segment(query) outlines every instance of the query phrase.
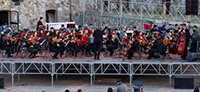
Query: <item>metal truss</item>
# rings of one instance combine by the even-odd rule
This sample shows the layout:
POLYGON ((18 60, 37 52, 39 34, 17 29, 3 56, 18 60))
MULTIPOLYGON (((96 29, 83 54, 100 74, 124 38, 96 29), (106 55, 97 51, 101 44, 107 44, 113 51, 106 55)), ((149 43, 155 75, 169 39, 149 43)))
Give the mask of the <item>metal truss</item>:
MULTIPOLYGON (((165 4, 166 3, 159 2, 156 0, 133 0, 125 1, 123 0, 121 4, 120 1, 110 0, 87 0, 85 3, 85 10, 93 12, 97 12, 101 13, 101 17, 105 17, 103 16, 107 14, 114 16, 119 15, 122 17, 123 16, 133 17, 137 18, 141 20, 146 19, 151 19, 157 21, 162 21, 163 23, 167 21, 168 22, 185 22, 190 21, 193 23, 200 23, 200 16, 198 15, 185 15, 185 7, 184 3, 179 3, 183 0, 178 0, 181 1, 176 3, 177 0, 176 1, 172 0, 172 4, 170 10, 168 10, 165 4), (166 12, 169 12, 169 14, 166 14, 166 12)), ((200 11, 200 6, 199 8, 199 13, 200 11)), ((162 0, 158 0, 160 1, 162 0)))
POLYGON ((149 76, 153 75, 158 76, 169 76, 169 83, 171 86, 171 80, 172 76, 179 75, 187 75, 200 76, 200 63, 198 62, 162 62, 158 61, 152 62, 112 62, 105 61, 99 62, 87 62, 81 61, 83 62, 69 61, 19 61, 1 61, 0 64, 0 74, 8 74, 12 76, 12 84, 14 84, 14 75, 18 75, 18 80, 21 74, 22 75, 31 74, 50 75, 51 77, 51 82, 53 86, 54 78, 55 74, 57 79, 57 75, 86 75, 90 76, 90 80, 91 86, 93 83, 93 79, 95 79, 95 76, 102 75, 126 75, 130 77, 130 85, 132 85, 132 77, 138 75, 144 75, 149 76))

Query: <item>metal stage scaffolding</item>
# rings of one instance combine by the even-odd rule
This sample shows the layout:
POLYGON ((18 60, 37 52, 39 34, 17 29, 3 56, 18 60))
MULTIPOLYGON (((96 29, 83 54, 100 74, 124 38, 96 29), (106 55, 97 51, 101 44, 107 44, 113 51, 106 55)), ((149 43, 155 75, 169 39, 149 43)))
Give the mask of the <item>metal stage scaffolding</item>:
POLYGON ((93 84, 93 80, 95 80, 95 76, 102 75, 125 75, 130 77, 130 85, 132 85, 132 80, 133 76, 140 75, 144 75, 151 76, 149 75, 160 76, 169 76, 169 85, 171 85, 171 80, 172 76, 179 75, 187 75, 200 76, 200 63, 198 62, 161 62, 157 61, 153 62, 113 62, 108 62, 104 61, 100 62, 101 61, 95 62, 86 62, 82 61, 78 62, 74 61, 1 61, 0 64, 0 74, 5 75, 11 75, 12 77, 12 83, 14 86, 14 76, 18 74, 18 78, 20 78, 20 75, 33 74, 45 75, 49 75, 51 76, 51 80, 52 86, 54 81, 54 79, 55 75, 57 80, 57 75, 86 75, 90 76, 90 81, 91 85, 93 84))

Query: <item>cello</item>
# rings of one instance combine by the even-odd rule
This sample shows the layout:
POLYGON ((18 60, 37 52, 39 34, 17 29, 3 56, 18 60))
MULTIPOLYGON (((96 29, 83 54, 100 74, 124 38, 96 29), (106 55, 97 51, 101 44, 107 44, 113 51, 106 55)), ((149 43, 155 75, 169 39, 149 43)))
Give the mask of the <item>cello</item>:
POLYGON ((130 45, 132 44, 129 44, 124 53, 124 57, 128 55, 127 54, 128 50, 130 50, 132 46, 130 45))
POLYGON ((170 45, 170 48, 169 49, 172 54, 176 54, 177 52, 179 40, 179 36, 175 36, 172 41, 170 45))

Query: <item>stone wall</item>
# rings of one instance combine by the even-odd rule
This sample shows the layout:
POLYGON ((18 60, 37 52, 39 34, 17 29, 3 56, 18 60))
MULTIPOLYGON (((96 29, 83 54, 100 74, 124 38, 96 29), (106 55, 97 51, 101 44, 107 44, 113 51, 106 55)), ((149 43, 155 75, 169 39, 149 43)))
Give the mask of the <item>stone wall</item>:
MULTIPOLYGON (((20 29, 27 28, 34 30, 36 27, 37 22, 39 19, 39 17, 44 17, 44 19, 46 19, 46 10, 56 10, 57 12, 57 21, 59 22, 63 22, 67 20, 69 20, 69 0, 24 0, 24 2, 22 2, 21 1, 20 6, 15 6, 13 1, 11 0, 1 0, 0 3, 0 12, 1 10, 18 11, 19 13, 19 25, 20 29)), ((81 9, 80 5, 80 0, 71 0, 72 2, 72 10, 73 20, 77 17, 78 17, 79 10, 81 9)), ((45 20, 43 21, 45 22, 45 20)))

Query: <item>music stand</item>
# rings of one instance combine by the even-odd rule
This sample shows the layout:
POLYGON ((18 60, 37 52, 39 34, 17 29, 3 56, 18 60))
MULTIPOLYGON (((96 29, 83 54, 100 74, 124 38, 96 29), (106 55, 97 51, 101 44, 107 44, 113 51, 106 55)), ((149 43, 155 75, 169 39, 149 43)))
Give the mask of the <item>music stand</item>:
POLYGON ((67 24, 67 28, 76 28, 76 25, 74 24, 67 24))

